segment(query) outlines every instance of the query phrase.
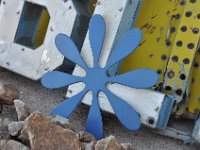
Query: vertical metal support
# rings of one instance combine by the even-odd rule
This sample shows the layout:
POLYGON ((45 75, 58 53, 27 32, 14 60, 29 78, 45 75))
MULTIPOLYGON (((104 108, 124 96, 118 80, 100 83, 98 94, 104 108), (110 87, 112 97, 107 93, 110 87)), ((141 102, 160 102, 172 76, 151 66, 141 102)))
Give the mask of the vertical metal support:
MULTIPOLYGON (((188 104, 188 111, 194 113, 195 116, 197 116, 200 111, 200 91, 199 93, 200 89, 200 40, 197 47, 197 53, 196 51, 195 59, 193 65, 193 70, 192 68, 190 79, 191 77, 189 84, 188 93, 189 97, 188 104)), ((199 29, 195 29, 198 31, 199 31, 199 29)))
MULTIPOLYGON (((186 0, 184 4, 185 8, 182 16, 174 42, 170 58, 168 63, 167 70, 165 75, 164 86, 168 89, 170 89, 169 92, 174 95, 177 102, 179 102, 184 99, 183 98, 187 88, 188 87, 189 79, 193 65, 193 63, 195 56, 200 34, 198 31, 200 27, 198 16, 199 12, 198 11, 200 6, 200 2, 199 1, 195 1, 193 2, 189 0, 186 0)), ((187 97, 190 95, 186 95, 187 97)))

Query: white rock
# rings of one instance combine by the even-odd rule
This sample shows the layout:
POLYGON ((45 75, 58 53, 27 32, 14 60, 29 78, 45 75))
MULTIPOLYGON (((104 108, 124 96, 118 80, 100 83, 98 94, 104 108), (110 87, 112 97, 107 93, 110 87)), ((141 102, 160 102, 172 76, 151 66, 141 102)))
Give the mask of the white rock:
POLYGON ((12 122, 12 121, 14 121, 9 118, 0 118, 0 141, 1 139, 5 139, 9 138, 10 134, 9 136, 8 128, 8 124, 12 122))
POLYGON ((0 148, 1 150, 3 146, 4 148, 4 146, 7 142, 7 140, 0 140, 0 148))
POLYGON ((123 143, 122 145, 121 143, 122 149, 123 150, 135 150, 133 146, 131 145, 133 144, 127 143, 123 143))
POLYGON ((14 103, 16 110, 19 122, 20 121, 24 121, 31 113, 30 109, 23 101, 19 100, 14 100, 14 103))
POLYGON ((120 144, 119 145, 115 137, 114 136, 110 136, 97 142, 97 144, 95 146, 95 150, 121 150, 122 148, 120 144))
POLYGON ((3 150, 29 150, 31 149, 21 143, 17 142, 18 141, 11 140, 7 141, 4 140, 0 141, 0 149, 3 150))
POLYGON ((51 121, 51 122, 62 127, 67 129, 70 128, 70 124, 68 119, 66 118, 64 118, 60 116, 50 116, 48 117, 51 121))
POLYGON ((10 135, 13 136, 18 136, 20 132, 23 128, 24 122, 22 121, 18 121, 20 122, 13 122, 9 124, 8 125, 8 130, 10 135))
POLYGON ((89 143, 83 142, 82 143, 84 147, 84 150, 94 150, 96 142, 93 141, 89 143))

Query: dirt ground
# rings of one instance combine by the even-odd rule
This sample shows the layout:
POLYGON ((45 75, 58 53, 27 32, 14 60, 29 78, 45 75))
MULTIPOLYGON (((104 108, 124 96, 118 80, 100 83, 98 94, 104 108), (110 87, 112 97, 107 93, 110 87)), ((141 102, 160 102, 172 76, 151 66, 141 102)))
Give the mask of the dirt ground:
MULTIPOLYGON (((104 132, 105 136, 113 135, 116 136, 119 142, 131 142, 137 150, 200 150, 200 145, 185 145, 180 141, 176 140, 166 137, 154 134, 148 132, 143 129, 136 133, 135 132, 131 132, 126 129, 114 118, 109 117, 104 115, 103 117, 104 123, 104 132)), ((11 83, 17 85, 21 92, 21 99, 27 103, 33 110, 37 110, 47 115, 48 115, 52 108, 53 108, 60 102, 64 99, 65 95, 66 89, 54 90, 48 90, 42 87, 39 82, 32 81, 16 74, 8 71, 0 67, 0 84, 7 83, 11 83)), ((75 130, 78 131, 84 130, 85 122, 87 116, 88 110, 87 106, 82 105, 78 109, 72 116, 70 119, 72 123, 75 130)))

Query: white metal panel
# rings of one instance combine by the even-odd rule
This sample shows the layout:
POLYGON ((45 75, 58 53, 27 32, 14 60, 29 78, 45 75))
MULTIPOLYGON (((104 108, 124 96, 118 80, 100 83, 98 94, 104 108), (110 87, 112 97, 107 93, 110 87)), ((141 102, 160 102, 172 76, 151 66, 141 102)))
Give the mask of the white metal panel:
POLYGON ((54 42, 56 35, 60 33, 64 33, 71 37, 77 16, 79 15, 72 0, 65 1, 61 0, 6 0, 4 4, 3 0, 0 9, 0 66, 4 67, 10 70, 32 79, 36 80, 40 78, 47 72, 53 70, 59 66, 63 63, 64 57, 60 54, 55 46, 55 42, 54 42), (50 16, 50 20, 44 42, 41 46, 34 50, 28 47, 23 46, 13 42, 14 40, 23 7, 25 2, 28 2, 40 5, 46 7, 48 11, 50 16))

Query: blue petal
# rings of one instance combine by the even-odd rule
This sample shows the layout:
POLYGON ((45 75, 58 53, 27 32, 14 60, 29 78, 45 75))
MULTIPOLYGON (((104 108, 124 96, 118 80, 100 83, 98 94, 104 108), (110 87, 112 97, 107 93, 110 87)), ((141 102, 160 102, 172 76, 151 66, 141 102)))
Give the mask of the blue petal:
POLYGON ((80 55, 80 54, 76 46, 72 40, 71 39, 71 38, 64 34, 61 34, 57 35, 55 42, 58 49, 62 54, 63 55, 70 60, 85 69, 86 67, 87 69, 87 66, 80 55))
POLYGON ((68 118, 76 108, 81 102, 82 99, 87 92, 87 90, 83 90, 83 91, 76 95, 72 97, 71 98, 64 101, 57 106, 51 113, 51 115, 57 115, 68 118))
POLYGON ((133 29, 129 31, 119 40, 119 41, 111 54, 110 58, 108 60, 106 68, 110 69, 110 67, 111 67, 117 63, 119 63, 122 59, 126 57, 130 54, 138 47, 141 42, 142 38, 142 31, 139 29, 133 29))
POLYGON ((54 71, 50 72, 44 75, 41 80, 42 85, 47 88, 51 89, 55 89, 64 87, 78 82, 81 82, 82 80, 81 78, 73 76, 72 75, 57 71, 54 71))
POLYGON ((153 86, 158 82, 159 77, 157 73, 158 72, 153 71, 149 69, 138 69, 140 70, 135 70, 121 75, 110 78, 110 81, 114 83, 117 83, 134 88, 143 89, 151 88, 153 86))
POLYGON ((108 98, 109 102, 110 102, 113 109, 116 115, 119 120, 127 129, 132 130, 139 130, 140 126, 141 128, 141 123, 140 118, 137 112, 129 105, 124 101, 118 97, 114 95, 109 91, 107 90, 102 91, 105 93, 108 98))
POLYGON ((102 118, 99 105, 98 100, 98 93, 93 93, 93 100, 89 113, 86 125, 86 131, 90 133, 98 140, 102 138, 103 134, 103 125, 102 118))
POLYGON ((106 24, 104 18, 100 15, 94 15, 90 21, 89 28, 89 35, 90 43, 93 53, 94 61, 94 65, 97 66, 99 61, 99 56, 100 58, 101 51, 103 44, 105 36, 106 28, 106 24))

